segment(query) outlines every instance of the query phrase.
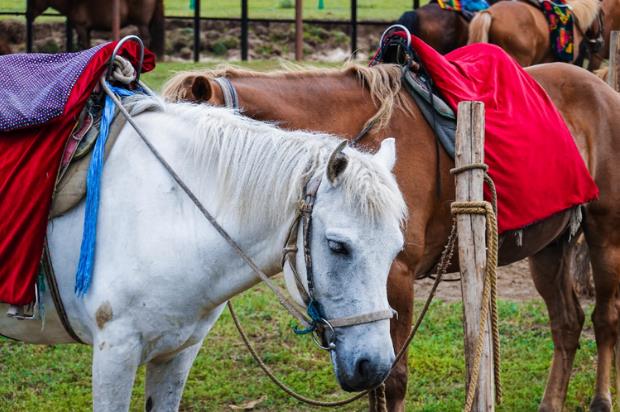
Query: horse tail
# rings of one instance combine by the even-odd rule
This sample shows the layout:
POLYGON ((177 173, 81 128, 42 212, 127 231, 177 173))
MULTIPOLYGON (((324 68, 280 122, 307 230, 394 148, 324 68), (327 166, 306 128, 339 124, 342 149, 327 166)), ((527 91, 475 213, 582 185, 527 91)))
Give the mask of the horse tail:
POLYGON ((486 11, 481 12, 477 13, 470 23, 469 28, 469 35, 468 44, 477 43, 489 43, 489 32, 492 22, 492 16, 490 12, 486 11))
POLYGON ((150 43, 150 49, 156 54, 158 58, 162 58, 164 54, 165 42, 165 27, 164 2, 163 0, 155 0, 156 2, 154 13, 149 23, 150 43))

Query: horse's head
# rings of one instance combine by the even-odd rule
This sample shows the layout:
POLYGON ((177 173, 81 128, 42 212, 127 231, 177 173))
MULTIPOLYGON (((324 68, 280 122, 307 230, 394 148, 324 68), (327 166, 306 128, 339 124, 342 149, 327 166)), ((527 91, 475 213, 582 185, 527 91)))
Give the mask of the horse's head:
POLYGON ((308 221, 304 221, 303 213, 299 226, 292 229, 294 241, 289 249, 298 251, 284 268, 285 277, 290 294, 301 304, 308 306, 309 302, 316 302, 316 316, 323 319, 318 322, 320 338, 330 350, 334 370, 343 389, 350 391, 357 391, 373 387, 383 381, 388 374, 395 357, 390 335, 390 321, 392 311, 388 303, 386 287, 388 273, 392 262, 403 246, 402 222, 406 212, 404 201, 391 173, 395 160, 395 145, 393 139, 386 139, 375 156, 352 151, 347 154, 341 152, 342 146, 333 153, 323 174, 315 177, 308 185, 302 211, 307 212, 308 221))

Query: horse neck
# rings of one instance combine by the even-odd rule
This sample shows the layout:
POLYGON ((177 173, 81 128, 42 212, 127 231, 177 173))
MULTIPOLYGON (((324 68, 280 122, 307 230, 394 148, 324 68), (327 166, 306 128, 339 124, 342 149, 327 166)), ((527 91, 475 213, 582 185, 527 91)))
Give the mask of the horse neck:
POLYGON ((304 129, 317 130, 352 138, 375 113, 377 109, 369 94, 355 75, 343 73, 333 74, 286 74, 270 77, 239 77, 231 79, 239 94, 239 102, 245 114, 259 120, 278 121, 281 126, 288 129, 304 129))
MULTIPOLYGON (((281 209, 275 200, 268 204, 253 204, 247 219, 240 220, 237 214, 238 205, 232 204, 222 206, 217 203, 217 177, 214 166, 199 167, 188 156, 188 149, 193 143, 193 124, 173 117, 162 117, 161 124, 138 117, 139 125, 184 182, 194 193, 202 204, 248 256, 270 277, 281 270, 281 253, 289 225, 293 218, 293 211, 276 224, 263 218, 269 209, 281 209), (173 135, 161 132, 169 129, 173 135)), ((171 189, 171 195, 161 197, 160 202, 168 204, 166 216, 172 216, 171 221, 162 222, 171 233, 181 233, 179 256, 196 256, 195 261, 186 269, 188 273, 208 273, 208 283, 201 276, 194 279, 198 291, 204 288, 210 302, 220 303, 258 283, 259 279, 242 259, 206 219, 184 191, 178 189, 178 184, 172 183, 177 189, 171 189)), ((168 171, 163 171, 159 162, 152 162, 152 172, 145 168, 148 177, 143 183, 147 185, 161 185, 161 182, 151 176, 170 181, 168 171)), ((149 197, 136 193, 136 202, 152 204, 155 200, 141 200, 149 197)), ((152 159, 153 155, 143 146, 144 159, 152 159)), ((135 135, 129 141, 140 139, 135 135)))
MULTIPOLYGON (((442 249, 450 227, 449 202, 454 199, 454 182, 449 170, 454 164, 444 150, 440 148, 434 134, 423 117, 417 106, 413 105, 411 114, 396 108, 386 127, 380 129, 374 128, 359 142, 363 147, 376 150, 384 138, 392 136, 396 138, 398 162, 394 171, 410 211, 410 218, 406 228, 406 260, 409 267, 422 272, 430 270, 442 249)), ((320 76, 311 76, 237 77, 231 79, 239 95, 240 105, 250 117, 262 120, 279 122, 283 127, 316 130, 353 137, 357 135, 367 120, 375 114, 377 109, 368 92, 355 75, 343 73, 320 76)), ((403 89, 399 93, 408 93, 403 89)))

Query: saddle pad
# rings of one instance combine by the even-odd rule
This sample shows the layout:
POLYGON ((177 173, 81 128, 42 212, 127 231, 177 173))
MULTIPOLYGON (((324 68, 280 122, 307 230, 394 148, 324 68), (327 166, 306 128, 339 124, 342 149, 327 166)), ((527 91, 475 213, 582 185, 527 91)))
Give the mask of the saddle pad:
MULTIPOLYGON (((104 72, 116 43, 108 43, 83 52, 55 55, 36 54, 0 56, 0 96, 2 119, 0 134, 0 302, 18 305, 28 304, 34 300, 34 285, 42 252, 54 186, 66 142, 91 92, 104 72)), ((129 42, 124 45, 121 54, 136 63, 140 54, 136 43, 129 42)), ((154 56, 147 51, 142 71, 151 70, 154 66, 154 56)))
POLYGON ((445 10, 451 10, 459 12, 468 12, 472 13, 488 9, 490 7, 487 0, 437 0, 438 5, 445 10))
POLYGON ((557 0, 551 1, 547 0, 543 0, 540 4, 541 9, 547 20, 549 26, 551 47, 554 54, 559 61, 572 63, 574 55, 574 18, 571 10, 564 0, 557 0))
MULTIPOLYGON (((444 99, 456 112, 458 102, 471 100, 482 101, 485 105, 485 159, 497 190, 499 231, 517 230, 542 220, 554 214, 598 198, 598 189, 592 179, 563 119, 544 89, 502 49, 494 45, 481 43, 465 46, 443 56, 415 36, 411 36, 412 46, 444 99)), ((488 190, 485 195, 489 198, 488 190)))

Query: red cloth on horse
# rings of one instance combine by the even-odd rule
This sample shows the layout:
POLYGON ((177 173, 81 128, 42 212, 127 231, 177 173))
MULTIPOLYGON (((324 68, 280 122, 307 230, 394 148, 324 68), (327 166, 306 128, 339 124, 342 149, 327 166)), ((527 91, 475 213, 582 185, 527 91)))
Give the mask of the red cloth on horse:
POLYGON ((500 232, 522 228, 572 207, 598 198, 598 188, 592 179, 563 119, 544 89, 508 55, 498 46, 487 44, 474 44, 463 47, 443 56, 415 36, 411 36, 412 47, 419 56, 437 88, 450 106, 456 111, 459 102, 471 100, 482 101, 485 105, 485 162, 489 167, 489 174, 496 184, 498 201, 498 223, 500 232))
MULTIPOLYGON (((19 305, 31 303, 34 299, 34 285, 38 272, 51 204, 51 199, 63 151, 67 140, 85 103, 102 75, 117 43, 110 43, 101 47, 90 59, 73 84, 61 114, 41 125, 4 132, 0 132, 0 302, 19 305)), ((138 61, 139 51, 136 43, 128 42, 123 47, 122 55, 129 58, 134 63, 138 61)), ((142 71, 148 71, 154 68, 154 57, 150 52, 146 52, 142 71)), ((18 80, 11 77, 8 69, 6 77, 0 76, 0 80, 9 82, 18 80)), ((58 79, 45 79, 52 84, 62 82, 62 77, 58 79)))

